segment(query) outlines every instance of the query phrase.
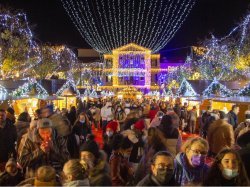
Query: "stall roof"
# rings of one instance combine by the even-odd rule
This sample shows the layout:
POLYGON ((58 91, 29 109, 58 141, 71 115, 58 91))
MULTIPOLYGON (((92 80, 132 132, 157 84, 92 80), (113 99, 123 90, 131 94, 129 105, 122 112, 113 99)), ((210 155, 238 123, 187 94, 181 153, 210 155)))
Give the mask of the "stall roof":
POLYGON ((250 97, 244 96, 240 97, 236 97, 220 98, 214 98, 211 100, 218 102, 234 103, 243 103, 250 104, 250 97))

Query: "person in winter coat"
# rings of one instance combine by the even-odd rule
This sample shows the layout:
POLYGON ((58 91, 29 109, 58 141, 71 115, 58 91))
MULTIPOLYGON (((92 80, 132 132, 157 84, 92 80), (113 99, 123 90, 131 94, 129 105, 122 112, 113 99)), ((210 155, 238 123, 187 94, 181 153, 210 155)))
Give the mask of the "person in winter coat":
POLYGON ((175 168, 174 172, 175 178, 177 185, 185 186, 186 185, 198 185, 204 182, 205 178, 207 175, 209 167, 205 163, 205 159, 207 155, 208 151, 208 145, 207 141, 201 138, 192 138, 185 142, 183 146, 183 152, 180 153, 176 156, 175 161, 175 168))
POLYGON ((107 102, 105 106, 101 108, 102 125, 102 129, 104 133, 106 130, 106 126, 108 123, 110 121, 114 119, 114 112, 112 108, 112 104, 111 102, 107 102))
POLYGON ((32 131, 29 131, 27 135, 21 141, 18 151, 19 156, 18 161, 24 169, 28 168, 28 172, 33 172, 39 167, 43 165, 50 165, 54 167, 57 171, 61 170, 64 164, 69 158, 69 153, 67 149, 67 142, 64 138, 57 136, 56 130, 53 129, 51 120, 45 118, 38 120, 37 128, 32 131))
POLYGON ((17 164, 15 160, 16 159, 10 158, 6 164, 4 174, 3 172, 0 176, 0 186, 15 186, 20 183, 20 182, 24 180, 24 178, 23 174, 20 169, 17 168, 17 164))
POLYGON ((80 163, 80 161, 76 159, 72 160, 68 160, 70 161, 66 162, 63 168, 63 186, 67 187, 74 186, 90 186, 88 177, 87 179, 87 174, 85 169, 84 169, 80 163))
POLYGON ((173 186, 175 185, 174 172, 174 160, 173 156, 168 152, 163 151, 156 153, 153 157, 151 163, 150 174, 146 175, 137 185, 138 186, 173 186))
POLYGON ((100 151, 98 146, 96 142, 93 140, 87 140, 80 148, 80 163, 84 163, 84 165, 87 164, 87 169, 90 186, 110 186, 112 185, 109 173, 109 168, 106 162, 106 156, 104 152, 100 151))
POLYGON ((228 123, 226 118, 222 119, 219 119, 213 122, 210 126, 208 130, 207 140, 208 140, 209 145, 209 149, 212 156, 216 156, 223 148, 231 148, 234 144, 235 143, 233 127, 229 124, 228 123))
POLYGON ((240 123, 237 127, 234 132, 235 136, 235 138, 236 138, 245 132, 249 130, 250 130, 250 110, 247 110, 245 113, 245 121, 240 123))
POLYGON ((117 133, 118 126, 118 122, 114 121, 112 121, 108 123, 106 128, 106 132, 104 136, 103 137, 104 142, 103 149, 107 155, 107 159, 108 161, 110 157, 112 152, 113 140, 114 137, 117 133))
POLYGON ((242 148, 236 152, 240 153, 239 154, 242 160, 243 164, 244 165, 247 172, 248 177, 250 180, 250 164, 249 160, 250 156, 250 130, 246 132, 241 135, 237 138, 237 144, 242 148))
POLYGON ((125 112, 121 106, 119 104, 117 108, 115 111, 115 121, 116 119, 119 123, 119 125, 122 129, 124 125, 124 123, 125 121, 127 116, 125 112))
POLYGON ((70 121, 70 125, 73 126, 75 123, 77 117, 76 114, 76 107, 75 106, 71 106, 70 110, 67 116, 68 120, 70 121))
POLYGON ((92 134, 92 132, 88 117, 87 116, 83 111, 78 117, 74 125, 72 130, 73 134, 77 135, 78 136, 77 138, 79 141, 78 145, 79 145, 85 142, 86 140, 86 138, 88 134, 92 134))
POLYGON ((27 133, 30 126, 31 119, 30 115, 26 112, 24 112, 19 115, 17 120, 14 125, 16 126, 17 134, 17 147, 18 147, 20 142, 23 135, 27 133))
POLYGON ((203 183, 204 186, 248 186, 250 185, 249 180, 246 173, 245 168, 238 153, 234 150, 230 149, 223 149, 216 157, 214 162, 210 169, 205 181, 203 183))
POLYGON ((53 127, 57 131, 58 135, 58 136, 65 137, 66 137, 71 133, 70 128, 70 123, 66 116, 61 115, 53 112, 52 106, 51 105, 49 106, 44 107, 46 108, 41 109, 41 114, 42 118, 48 118, 52 121, 53 127))
POLYGON ((96 130, 98 130, 100 124, 101 116, 101 110, 97 107, 94 105, 88 110, 90 110, 93 118, 93 122, 96 130))
POLYGON ((16 128, 9 120, 6 120, 6 111, 2 109, 0 109, 0 154, 0 171, 3 172, 5 168, 5 165, 8 160, 11 156, 16 157, 15 143, 17 139, 17 135, 16 128))
POLYGON ((13 108, 9 107, 6 111, 6 120, 10 122, 9 123, 13 125, 16 121, 15 112, 13 108))
POLYGON ((128 185, 133 186, 134 184, 134 179, 133 175, 134 173, 132 165, 130 164, 128 159, 129 159, 132 149, 132 142, 126 137, 121 136, 123 135, 118 134, 114 137, 113 146, 113 151, 109 162, 111 171, 111 175, 112 185, 115 186, 121 186, 128 185))
POLYGON ((157 152, 162 151, 167 151, 167 148, 163 143, 164 140, 162 140, 157 129, 153 127, 150 127, 148 130, 147 140, 145 146, 143 155, 136 170, 135 175, 135 180, 137 184, 140 180, 141 180, 148 174, 150 173, 151 161, 152 158, 157 152))
POLYGON ((232 110, 227 114, 228 118, 228 123, 232 125, 233 129, 237 128, 238 122, 238 114, 240 110, 239 107, 240 106, 234 105, 232 106, 232 110))
MULTIPOLYGON (((176 125, 175 122, 175 118, 172 114, 172 116, 168 115, 164 115, 162 119, 160 124, 157 129, 158 129, 158 136, 160 137, 168 151, 175 155, 180 151, 181 145, 182 140, 180 134, 178 130, 178 121, 176 125)), ((178 116, 177 117, 178 119, 178 116)))
POLYGON ((189 115, 188 119, 189 125, 189 132, 193 134, 195 133, 196 127, 197 117, 197 113, 196 106, 193 106, 192 110, 189 111, 189 115))
POLYGON ((133 148, 130 156, 129 161, 133 163, 139 163, 140 160, 142 156, 143 152, 144 143, 142 138, 144 135, 145 123, 143 119, 139 119, 135 124, 131 125, 131 129, 126 130, 122 132, 122 135, 129 138, 128 139, 133 143, 133 148))

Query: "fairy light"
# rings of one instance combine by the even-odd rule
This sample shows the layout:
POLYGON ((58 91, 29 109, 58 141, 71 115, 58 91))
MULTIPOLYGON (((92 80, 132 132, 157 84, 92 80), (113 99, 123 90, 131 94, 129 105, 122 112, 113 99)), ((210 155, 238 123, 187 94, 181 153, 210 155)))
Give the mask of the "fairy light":
POLYGON ((250 96, 250 84, 248 84, 248 85, 238 91, 237 96, 250 96))
POLYGON ((0 85, 0 100, 4 100, 8 94, 8 92, 5 87, 4 87, 0 85))
POLYGON ((177 92, 177 95, 182 96, 190 97, 191 96, 196 96, 198 95, 194 90, 189 82, 184 78, 183 81, 182 81, 180 86, 177 92))
POLYGON ((215 78, 212 83, 208 86, 209 87, 205 89, 202 94, 203 94, 204 97, 208 97, 213 95, 217 96, 226 97, 233 96, 233 92, 225 86, 218 82, 219 81, 215 78))
MULTIPOLYGON (((25 43, 27 47, 27 51, 23 52, 24 50, 26 50, 19 46, 18 47, 17 51, 22 50, 22 54, 19 55, 19 59, 21 55, 23 56, 22 63, 20 63, 19 70, 18 70, 20 75, 24 75, 27 74, 28 70, 29 70, 36 65, 41 62, 40 54, 41 56, 40 50, 37 44, 33 39, 33 36, 28 23, 27 19, 26 14, 22 13, 19 13, 14 15, 7 13, 8 14, 1 13, 0 16, 0 26, 4 31, 9 32, 10 32, 11 37, 6 40, 6 46, 5 44, 1 46, 2 56, 1 54, 1 65, 4 60, 8 58, 9 52, 12 51, 17 48, 14 44, 14 40, 17 36, 22 39, 23 39, 22 43, 24 44, 25 43)), ((5 78, 9 78, 14 76, 15 72, 13 71, 9 71, 5 76, 5 78)), ((16 60, 15 58, 12 60, 16 60)), ((12 55, 14 54, 9 54, 12 55)))
POLYGON ((29 96, 28 94, 33 90, 31 89, 35 89, 37 92, 37 96, 43 98, 49 96, 48 92, 34 79, 30 79, 32 80, 29 80, 29 82, 25 83, 21 86, 19 87, 10 94, 11 96, 18 97, 24 97, 29 96))
POLYGON ((144 0, 130 0, 126 1, 116 0, 108 0, 107 2, 103 0, 82 0, 84 1, 76 0, 77 1, 69 0, 61 0, 64 8, 68 14, 78 30, 86 41, 97 51, 103 54, 106 53, 110 53, 114 49, 132 42, 134 42, 151 49, 153 53, 157 52, 167 44, 183 23, 195 3, 195 0, 177 0, 179 1, 171 0, 167 1, 161 0, 150 1, 144 0))
POLYGON ((80 97, 80 93, 76 86, 75 82, 73 81, 75 80, 70 79, 66 81, 66 82, 56 93, 57 96, 62 96, 63 91, 70 88, 74 88, 72 89, 76 92, 76 96, 79 97, 80 97))

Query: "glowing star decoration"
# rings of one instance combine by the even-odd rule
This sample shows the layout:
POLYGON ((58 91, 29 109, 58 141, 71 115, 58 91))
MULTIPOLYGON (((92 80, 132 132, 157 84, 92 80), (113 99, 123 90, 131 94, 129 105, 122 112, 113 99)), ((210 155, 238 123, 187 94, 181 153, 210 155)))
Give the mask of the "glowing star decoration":
POLYGON ((218 82, 219 81, 215 78, 211 84, 203 91, 203 96, 206 97, 228 97, 233 96, 233 92, 225 86, 218 82))
POLYGON ((4 87, 0 85, 0 100, 5 100, 8 94, 7 89, 6 91, 6 87, 5 89, 4 87))
POLYGON ((180 86, 177 92, 177 95, 187 97, 191 97, 199 95, 194 91, 194 90, 189 82, 184 78, 183 81, 182 81, 180 86))
POLYGON ((66 82, 56 93, 57 96, 62 96, 63 92, 68 89, 72 88, 75 93, 76 93, 76 97, 80 97, 80 93, 76 86, 75 82, 71 79, 67 80, 66 82))
POLYGON ((248 85, 238 91, 237 95, 240 96, 250 96, 250 84, 248 84, 248 85))
POLYGON ((48 93, 36 80, 32 79, 30 81, 26 83, 19 87, 10 94, 11 96, 18 97, 25 97, 34 96, 40 98, 44 98, 50 95, 48 93))
POLYGON ((195 0, 122 0, 61 0, 64 8, 85 41, 97 51, 103 54, 105 53, 109 53, 114 49, 132 42, 138 43, 140 45, 152 49, 153 52, 157 52, 167 44, 172 39, 187 17, 195 3, 195 0))

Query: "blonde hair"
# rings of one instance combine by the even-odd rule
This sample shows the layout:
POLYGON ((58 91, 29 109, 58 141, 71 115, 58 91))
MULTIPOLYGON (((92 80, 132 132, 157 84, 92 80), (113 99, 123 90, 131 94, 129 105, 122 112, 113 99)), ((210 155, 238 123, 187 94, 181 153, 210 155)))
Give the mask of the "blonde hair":
POLYGON ((182 145, 181 150, 182 152, 186 152, 187 149, 190 149, 193 144, 198 142, 199 143, 204 145, 207 150, 209 149, 209 146, 207 140, 204 139, 199 137, 194 137, 196 138, 190 138, 182 145))
POLYGON ((66 175, 72 175, 75 181, 76 180, 81 180, 85 178, 86 174, 86 170, 80 162, 80 160, 76 159, 72 159, 70 160, 64 164, 64 170, 66 170, 66 175))
POLYGON ((56 172, 54 168, 50 166, 42 166, 40 167, 39 167, 36 173, 36 178, 38 181, 45 182, 51 182, 56 180, 56 172))

